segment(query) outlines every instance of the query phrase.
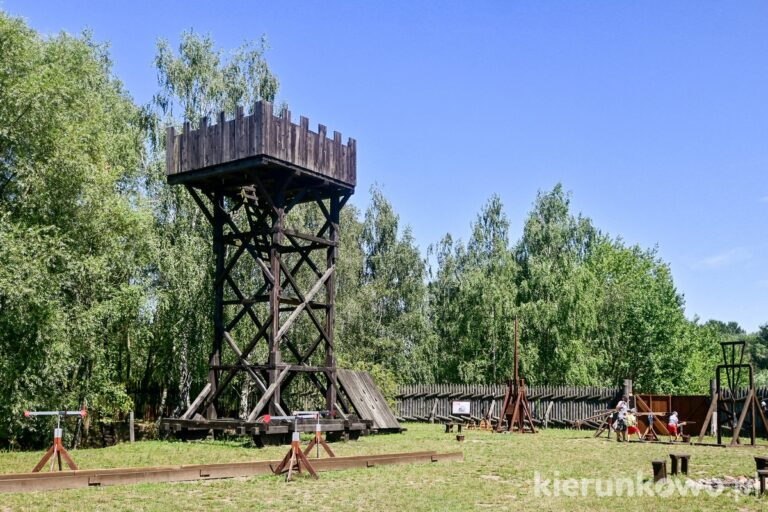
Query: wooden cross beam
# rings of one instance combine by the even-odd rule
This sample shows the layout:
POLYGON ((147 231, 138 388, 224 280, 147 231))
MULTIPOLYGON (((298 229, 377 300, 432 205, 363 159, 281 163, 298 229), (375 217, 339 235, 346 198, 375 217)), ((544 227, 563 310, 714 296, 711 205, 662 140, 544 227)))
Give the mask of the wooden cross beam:
POLYGON ((310 290, 307 294, 304 300, 291 314, 286 321, 280 328, 275 338, 276 342, 280 340, 284 334, 288 331, 296 320, 298 316, 306 307, 309 302, 319 291, 329 277, 335 273, 335 267, 336 266, 329 268, 310 290))
POLYGON ((263 394, 259 401, 248 416, 247 421, 251 422, 255 421, 266 405, 269 400, 278 388, 283 380, 291 369, 290 366, 286 366, 281 372, 276 379, 263 394))

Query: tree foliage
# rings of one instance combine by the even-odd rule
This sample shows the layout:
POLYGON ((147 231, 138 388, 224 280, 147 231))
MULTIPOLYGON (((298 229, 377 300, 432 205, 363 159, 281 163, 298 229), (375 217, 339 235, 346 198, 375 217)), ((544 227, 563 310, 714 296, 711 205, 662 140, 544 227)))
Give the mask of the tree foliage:
POLYGON ((0 262, 0 366, 0 439, 33 433, 34 424, 20 422, 21 412, 27 408, 85 405, 110 414, 129 409, 131 402, 126 390, 126 362, 132 342, 142 337, 146 321, 141 308, 147 289, 146 271, 151 253, 151 241, 143 237, 152 224, 135 181, 141 172, 143 117, 112 73, 107 50, 86 34, 78 38, 64 34, 42 39, 20 20, 0 13, 0 147, 0 262))
MULTIPOLYGON (((21 420, 23 409, 87 406, 96 417, 115 417, 132 408, 148 417, 181 411, 205 381, 212 336, 212 256, 210 227, 185 190, 165 185, 163 126, 250 106, 258 99, 275 100, 279 83, 266 62, 266 39, 246 43, 231 53, 218 49, 211 37, 185 32, 177 49, 161 39, 157 48, 158 89, 150 105, 135 105, 113 73, 107 49, 88 34, 41 37, 21 21, 0 12, 0 235, 0 444, 38 440, 48 426, 21 420)), ((768 383, 768 323, 749 336, 734 322, 687 320, 684 314, 684 299, 655 248, 644 249, 600 231, 589 218, 571 210, 570 196, 560 184, 538 194, 516 240, 499 196, 492 196, 475 217, 467 243, 447 234, 422 256, 412 234, 380 189, 373 187, 369 206, 346 205, 341 215, 341 247, 337 268, 336 353, 341 366, 370 370, 390 398, 398 384, 420 382, 498 383, 512 377, 514 321, 519 318, 521 373, 530 383, 611 386, 631 377, 638 391, 705 394, 719 356, 720 339, 747 338, 760 383, 768 383)), ((316 229, 321 221, 317 212, 300 205, 288 217, 294 228, 316 229)), ((312 326, 300 321, 290 334, 298 345, 309 342, 312 326)), ((242 340, 253 334, 244 324, 232 336, 242 340)), ((245 392, 238 407, 248 410, 245 392)))

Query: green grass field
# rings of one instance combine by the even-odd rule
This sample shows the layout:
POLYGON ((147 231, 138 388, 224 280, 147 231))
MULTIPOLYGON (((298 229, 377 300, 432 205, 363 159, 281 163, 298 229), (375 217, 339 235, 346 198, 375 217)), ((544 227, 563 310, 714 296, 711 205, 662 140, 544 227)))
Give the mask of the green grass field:
MULTIPOLYGON (((766 510, 768 499, 727 493, 714 497, 702 491, 699 496, 648 496, 598 496, 595 485, 590 483, 585 497, 554 496, 554 483, 542 495, 536 497, 534 480, 537 470, 543 479, 594 478, 608 479, 625 478, 635 481, 640 470, 644 479, 651 480, 651 459, 668 458, 670 451, 691 453, 691 479, 728 476, 755 476, 754 455, 768 455, 768 446, 731 449, 608 442, 605 438, 594 439, 589 431, 546 430, 535 435, 516 435, 469 431, 463 444, 456 441, 454 435, 444 434, 442 425, 407 424, 408 432, 396 435, 370 436, 355 442, 333 444, 340 456, 421 450, 464 451, 465 462, 395 466, 322 473, 318 481, 302 478, 289 483, 272 476, 200 482, 122 486, 24 494, 0 494, 0 510, 227 510, 231 509, 347 511, 368 510, 583 510, 686 510, 766 510)), ((120 445, 105 449, 81 450, 72 453, 82 469, 278 459, 287 447, 256 449, 239 442, 211 441, 189 443, 162 441, 120 445)), ((0 453, 0 473, 27 471, 39 460, 42 452, 0 453)), ((676 477, 670 483, 682 484, 685 479, 676 477)))

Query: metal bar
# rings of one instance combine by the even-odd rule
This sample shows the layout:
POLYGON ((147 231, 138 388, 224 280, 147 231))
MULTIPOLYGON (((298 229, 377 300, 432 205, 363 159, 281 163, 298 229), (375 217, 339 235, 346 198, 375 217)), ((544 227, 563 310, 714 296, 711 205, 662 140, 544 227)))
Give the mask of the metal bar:
POLYGON ((65 411, 25 411, 25 417, 40 416, 86 416, 87 414, 86 410, 74 411, 65 411))

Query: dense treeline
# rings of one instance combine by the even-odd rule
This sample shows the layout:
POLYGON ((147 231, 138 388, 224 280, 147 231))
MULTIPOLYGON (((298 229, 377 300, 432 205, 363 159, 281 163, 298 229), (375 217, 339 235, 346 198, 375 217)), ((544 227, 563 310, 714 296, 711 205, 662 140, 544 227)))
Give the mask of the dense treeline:
MULTIPOLYGON (((177 51, 160 41, 157 54, 158 91, 150 105, 136 105, 113 74, 107 48, 87 35, 41 37, 20 20, 0 13, 0 232, 0 445, 38 437, 35 425, 22 421, 24 409, 86 406, 98 416, 111 417, 133 409, 146 416, 182 410, 205 380, 207 355, 212 337, 211 313, 212 262, 210 233, 204 219, 185 191, 164 185, 164 125, 276 97, 279 84, 265 60, 266 41, 245 45, 230 55, 217 50, 210 38, 186 33, 177 51)), ((724 337, 745 335, 738 325, 687 320, 669 268, 656 254, 602 232, 586 217, 571 211, 568 193, 560 185, 537 196, 518 240, 511 231, 500 200, 494 195, 477 216, 466 244, 447 235, 423 254, 381 191, 372 189, 371 202, 363 211, 352 205, 343 210, 341 256, 338 264, 337 347, 341 366, 369 369, 387 391, 398 383, 437 382, 498 383, 511 376, 514 317, 521 321, 521 368, 529 382, 539 384, 612 385, 631 377, 643 391, 704 392, 719 357, 717 341, 724 337)), ((768 369, 768 325, 750 337, 753 362, 768 369)), ((311 225, 316 219, 301 210, 295 222, 311 225)))

